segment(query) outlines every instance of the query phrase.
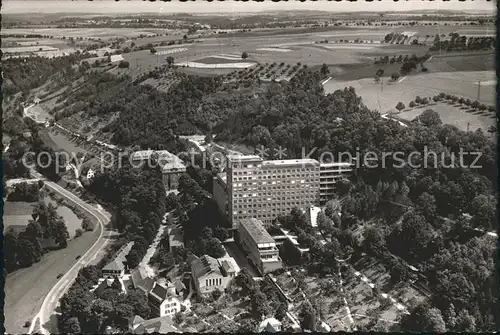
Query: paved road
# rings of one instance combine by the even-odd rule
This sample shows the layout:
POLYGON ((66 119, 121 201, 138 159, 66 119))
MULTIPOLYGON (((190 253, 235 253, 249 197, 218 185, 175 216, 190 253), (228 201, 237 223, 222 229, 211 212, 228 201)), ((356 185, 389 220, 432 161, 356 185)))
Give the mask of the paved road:
MULTIPOLYGON (((45 180, 45 185, 74 203, 97 220, 100 226, 100 234, 98 239, 92 246, 71 268, 67 273, 63 275, 46 296, 39 312, 33 319, 28 333, 36 332, 46 335, 53 333, 58 333, 56 324, 51 324, 49 329, 45 328, 52 316, 60 299, 72 284, 81 268, 91 263, 106 245, 109 240, 107 237, 111 234, 105 231, 105 225, 110 221, 110 215, 101 208, 88 204, 78 197, 55 183, 45 180), (39 329, 34 328, 39 320, 39 329)), ((34 178, 44 179, 42 175, 32 170, 30 173, 34 178)))

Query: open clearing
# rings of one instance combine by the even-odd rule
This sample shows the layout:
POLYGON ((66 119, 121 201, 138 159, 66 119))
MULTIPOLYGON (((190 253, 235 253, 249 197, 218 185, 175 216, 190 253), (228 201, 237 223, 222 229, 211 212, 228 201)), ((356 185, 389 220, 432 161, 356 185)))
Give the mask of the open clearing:
POLYGON ((52 117, 52 116, 46 111, 38 105, 35 104, 24 108, 24 116, 29 117, 38 123, 43 123, 53 118, 52 117))
MULTIPOLYGON (((4 205, 4 231, 8 226, 15 225, 21 225, 26 226, 32 218, 31 215, 36 202, 15 202, 7 201, 4 205)), ((46 204, 52 203, 53 205, 57 206, 57 213, 64 218, 70 238, 75 237, 75 230, 81 228, 81 224, 82 220, 77 217, 71 209, 63 205, 59 205, 49 197, 45 197, 44 200, 46 204)))
POLYGON ((410 121, 414 119, 424 111, 428 109, 431 109, 439 114, 443 123, 453 125, 462 130, 467 130, 467 123, 469 123, 469 130, 474 131, 478 129, 481 129, 486 132, 490 126, 496 125, 496 119, 495 114, 487 112, 482 113, 477 111, 472 111, 468 108, 465 108, 458 105, 452 105, 447 103, 439 102, 439 103, 429 106, 418 108, 413 108, 396 114, 397 118, 410 121))
MULTIPOLYGON (((357 80, 341 81, 334 78, 324 85, 325 93, 332 93, 336 90, 351 86, 355 88, 357 94, 361 96, 365 105, 371 109, 375 109, 383 113, 394 111, 396 104, 400 101, 407 105, 414 100, 416 96, 427 97, 431 97, 442 92, 455 95, 474 100, 477 99, 478 85, 475 83, 480 80, 485 81, 489 81, 494 79, 494 71, 471 71, 467 72, 452 72, 420 74, 409 76, 402 82, 390 82, 389 78, 385 77, 382 91, 381 83, 376 84, 373 78, 366 78, 357 80)), ((494 105, 495 101, 495 86, 481 86, 480 98, 480 102, 490 105, 494 105)), ((385 74, 390 76, 390 72, 385 74)))

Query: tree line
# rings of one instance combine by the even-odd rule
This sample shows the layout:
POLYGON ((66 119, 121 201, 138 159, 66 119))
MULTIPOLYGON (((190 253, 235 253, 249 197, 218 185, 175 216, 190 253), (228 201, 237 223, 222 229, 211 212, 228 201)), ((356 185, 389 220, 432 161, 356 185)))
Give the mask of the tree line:
POLYGON ((12 230, 7 230, 4 236, 4 250, 9 251, 4 254, 5 268, 9 273, 19 268, 28 267, 35 263, 39 262, 44 254, 53 248, 66 248, 69 237, 65 221, 56 211, 56 207, 52 204, 47 205, 42 199, 34 208, 32 214, 32 218, 27 225, 25 230, 18 233, 12 230))

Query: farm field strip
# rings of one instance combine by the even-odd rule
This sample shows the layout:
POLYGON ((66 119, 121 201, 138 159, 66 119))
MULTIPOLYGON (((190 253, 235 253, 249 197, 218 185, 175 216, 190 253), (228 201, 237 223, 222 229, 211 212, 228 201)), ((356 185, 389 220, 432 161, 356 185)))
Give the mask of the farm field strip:
POLYGON ((258 48, 255 50, 262 51, 279 52, 289 52, 294 51, 290 49, 280 48, 258 48))
POLYGON ((183 62, 175 63, 175 65, 180 66, 185 66, 197 68, 248 68, 253 66, 257 64, 253 63, 228 63, 208 64, 196 62, 192 62, 188 61, 189 62, 183 62))

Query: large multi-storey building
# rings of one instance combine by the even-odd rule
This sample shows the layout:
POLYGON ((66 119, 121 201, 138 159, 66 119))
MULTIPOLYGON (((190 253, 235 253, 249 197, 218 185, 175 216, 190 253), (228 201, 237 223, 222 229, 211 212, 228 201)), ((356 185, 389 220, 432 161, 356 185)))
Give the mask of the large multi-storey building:
POLYGON ((230 223, 236 229, 240 220, 250 218, 257 218, 265 224, 271 223, 278 215, 290 212, 292 208, 296 207, 305 211, 309 210, 310 206, 319 201, 320 177, 320 165, 318 161, 311 159, 278 160, 266 161, 255 155, 248 156, 227 156, 227 210, 230 223))
POLYGON ((320 166, 320 203, 323 204, 335 196, 335 184, 338 180, 351 175, 353 171, 353 164, 346 162, 334 162, 330 163, 321 163, 320 166))
POLYGON ((239 241, 242 248, 246 252, 248 257, 262 274, 278 269, 282 267, 282 263, 279 255, 279 251, 274 240, 264 227, 261 221, 254 218, 240 220, 238 232, 239 232, 239 241))

